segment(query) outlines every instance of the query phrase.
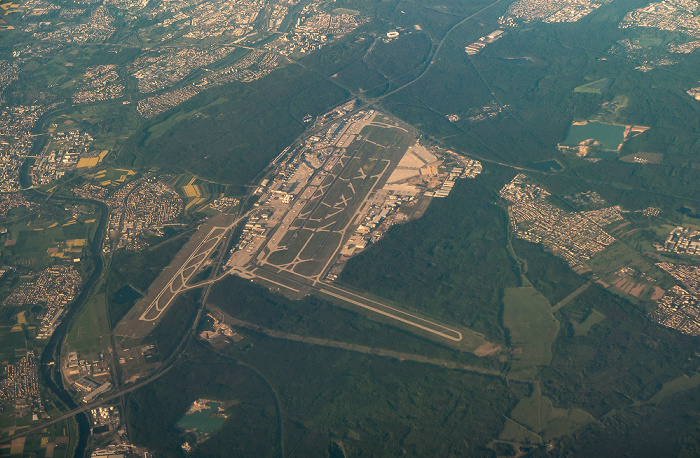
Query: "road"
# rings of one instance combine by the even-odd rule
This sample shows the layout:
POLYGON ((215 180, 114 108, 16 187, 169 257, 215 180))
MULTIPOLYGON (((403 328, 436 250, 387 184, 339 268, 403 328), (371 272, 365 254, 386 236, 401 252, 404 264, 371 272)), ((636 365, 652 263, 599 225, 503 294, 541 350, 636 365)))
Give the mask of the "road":
POLYGON ((466 22, 472 19, 484 11, 503 0, 496 0, 489 4, 457 23, 449 29, 438 43, 435 49, 428 58, 429 62, 421 72, 415 78, 399 87, 387 93, 377 97, 368 102, 368 106, 388 97, 404 89, 413 84, 424 76, 430 68, 435 63, 435 59, 447 39, 452 32, 466 22))

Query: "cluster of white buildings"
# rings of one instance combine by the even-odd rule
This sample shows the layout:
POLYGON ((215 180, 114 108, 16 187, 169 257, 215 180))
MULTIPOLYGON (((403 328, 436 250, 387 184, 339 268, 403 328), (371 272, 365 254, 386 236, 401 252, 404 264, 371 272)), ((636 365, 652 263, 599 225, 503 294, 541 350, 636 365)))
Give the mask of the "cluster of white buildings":
POLYGON ((659 246, 657 250, 683 254, 700 256, 700 231, 695 230, 681 226, 678 226, 670 232, 663 246, 659 246))

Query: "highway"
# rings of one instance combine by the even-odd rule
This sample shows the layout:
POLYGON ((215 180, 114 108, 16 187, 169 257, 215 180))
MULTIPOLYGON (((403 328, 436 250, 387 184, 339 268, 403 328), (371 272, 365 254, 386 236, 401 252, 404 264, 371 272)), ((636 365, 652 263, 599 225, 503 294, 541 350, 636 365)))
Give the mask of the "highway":
MULTIPOLYGON (((139 389, 155 381, 167 373, 181 357, 189 342, 195 333, 202 315, 211 287, 209 284, 203 292, 197 312, 191 325, 171 355, 168 356, 154 373, 142 380, 130 386, 126 387, 107 395, 103 396, 98 400, 80 407, 75 408, 59 416, 35 426, 28 428, 9 437, 0 440, 0 444, 8 442, 19 437, 23 437, 34 432, 40 431, 50 425, 60 422, 94 408, 98 407, 116 399, 120 398, 124 395, 139 389)), ((222 250, 219 256, 215 261, 211 276, 215 277, 222 264, 226 250, 222 250)), ((245 216, 241 216, 237 221, 239 221, 245 216)), ((229 239, 225 238, 224 243, 229 239)))

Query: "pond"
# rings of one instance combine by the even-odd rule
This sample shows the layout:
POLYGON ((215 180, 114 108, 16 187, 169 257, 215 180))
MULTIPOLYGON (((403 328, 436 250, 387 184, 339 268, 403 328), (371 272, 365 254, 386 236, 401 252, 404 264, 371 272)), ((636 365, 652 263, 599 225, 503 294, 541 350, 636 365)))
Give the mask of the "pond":
POLYGON ((178 421, 176 425, 179 429, 187 431, 193 431, 202 436, 211 434, 217 430, 223 424, 226 419, 224 416, 214 415, 219 413, 219 409, 222 404, 221 402, 201 400, 196 402, 184 416, 178 421))
POLYGON ((624 140, 625 126, 621 126, 599 123, 601 122, 589 122, 584 125, 572 125, 565 140, 562 145, 574 147, 583 141, 590 139, 594 139, 600 143, 603 150, 607 150, 616 151, 624 140))

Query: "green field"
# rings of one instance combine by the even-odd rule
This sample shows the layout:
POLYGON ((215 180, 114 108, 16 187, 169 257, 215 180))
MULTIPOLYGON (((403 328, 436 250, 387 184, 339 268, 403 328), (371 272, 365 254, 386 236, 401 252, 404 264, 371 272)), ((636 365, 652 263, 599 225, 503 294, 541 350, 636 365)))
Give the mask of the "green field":
POLYGON ((670 287, 670 279, 669 275, 659 269, 648 259, 626 244, 621 242, 617 242, 609 246, 603 251, 598 253, 586 263, 603 280, 610 283, 619 278, 616 273, 624 267, 630 267, 655 279, 660 287, 670 287))
POLYGON ((503 322, 510 332, 511 346, 514 347, 509 378, 526 381, 531 380, 535 377, 541 367, 548 365, 552 357, 551 347, 559 329, 559 322, 552 316, 550 303, 534 288, 530 286, 515 288, 506 288, 503 300, 504 307, 503 316, 503 322))
POLYGON ((341 237, 339 233, 329 233, 326 231, 316 231, 304 249, 300 254, 300 259, 309 259, 327 260, 337 248, 340 242, 341 237))
MULTIPOLYGON (((8 326, 3 326, 0 330, 0 361, 10 363, 14 363, 25 356, 25 350, 28 346, 24 330, 18 330, 12 331, 12 327, 8 326)), ((30 344, 28 348, 32 348, 30 344)))
MULTIPOLYGON (((49 426, 42 431, 32 433, 23 440, 19 439, 19 444, 15 443, 18 447, 12 456, 34 456, 43 457, 48 455, 57 458, 68 458, 74 456, 77 436, 77 425, 73 419, 69 419, 49 426), (19 445, 23 442, 23 446, 19 445)), ((31 422, 31 416, 24 415, 17 421, 4 422, 5 416, 1 417, 0 422, 0 427, 7 428, 17 428, 16 432, 21 433, 23 429, 30 426, 31 422)), ((10 450, 5 450, 9 453, 2 453, 10 457, 10 450)), ((12 413, 12 408, 8 408, 8 413, 12 413)))
MULTIPOLYGON (((80 353, 91 353, 95 352, 106 351, 110 344, 110 325, 108 315, 106 297, 105 293, 99 293, 92 296, 90 300, 85 302, 72 321, 65 342, 67 347, 67 351, 77 351, 80 353)), ((95 286, 98 290, 102 284, 95 286)))
POLYGON ((540 444, 542 440, 541 436, 533 432, 524 425, 519 424, 510 418, 506 418, 503 430, 499 433, 498 440, 510 441, 527 444, 540 444))
POLYGON ((312 237, 313 233, 311 230, 303 229, 297 233, 296 237, 291 238, 287 245, 287 249, 275 251, 266 259, 272 264, 279 265, 287 264, 293 261, 297 255, 303 248, 307 241, 312 237))
POLYGON ((585 319, 581 322, 577 322, 573 323, 574 333, 577 336, 581 336, 586 334, 590 331, 592 327, 601 322, 606 318, 603 314, 593 309, 585 319))
POLYGON ((97 224, 95 217, 91 215, 82 215, 75 219, 64 213, 60 218, 55 216, 46 218, 37 217, 30 220, 23 220, 11 226, 6 234, 0 236, 0 260, 7 265, 25 265, 40 269, 62 259, 71 260, 75 258, 81 258, 84 250, 78 246, 70 248, 63 244, 68 239, 89 239, 97 224), (54 250, 53 256, 48 250, 54 250))
POLYGON ((113 185, 120 186, 130 181, 138 176, 133 170, 125 168, 105 167, 97 166, 95 172, 88 175, 84 178, 92 179, 96 184, 100 184, 104 183, 113 185))
POLYGON ((361 131, 361 135, 365 136, 368 141, 378 144, 386 148, 396 144, 402 139, 402 134, 399 130, 373 126, 367 126, 361 131))
POLYGON ((573 92, 584 93, 601 94, 608 89, 613 82, 613 78, 604 78, 576 87, 573 92))
POLYGON ((351 9, 343 8, 335 8, 331 11, 335 14, 342 14, 359 15, 361 11, 351 9))
POLYGON ((518 429, 508 426, 501 432, 500 439, 518 441, 519 435, 518 430, 523 426, 533 433, 542 441, 547 442, 565 435, 571 434, 582 426, 595 420, 591 415, 580 409, 565 409, 555 408, 550 399, 542 395, 539 383, 534 383, 534 388, 532 396, 521 400, 511 412, 510 417, 513 421, 522 426, 518 429))
POLYGON ((660 391, 655 394, 647 403, 658 403, 668 397, 700 386, 700 373, 695 373, 690 376, 685 374, 671 381, 664 383, 660 391))

